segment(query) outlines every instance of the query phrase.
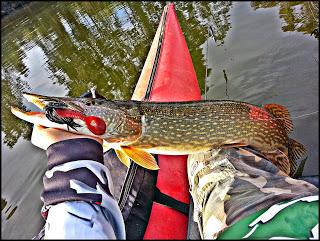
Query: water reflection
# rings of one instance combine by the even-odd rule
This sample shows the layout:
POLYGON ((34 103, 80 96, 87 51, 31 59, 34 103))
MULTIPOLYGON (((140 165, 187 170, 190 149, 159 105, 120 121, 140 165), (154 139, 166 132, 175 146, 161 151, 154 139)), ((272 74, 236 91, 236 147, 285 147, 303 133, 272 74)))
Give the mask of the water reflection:
POLYGON ((231 28, 232 27, 230 19, 230 9, 232 5, 232 2, 226 1, 225 2, 217 3, 213 3, 212 6, 212 12, 214 13, 210 22, 209 27, 209 34, 214 40, 217 46, 223 45, 224 44, 224 40, 227 34, 231 28))
MULTIPOLYGON (((2 56, 2 93, 6 101, 2 102, 2 114, 4 118, 2 129, 5 134, 4 142, 12 148, 20 136, 27 137, 30 133, 30 125, 14 118, 10 112, 10 105, 19 106, 27 109, 34 108, 21 99, 21 94, 24 90, 43 94, 63 96, 77 96, 86 91, 91 85, 96 85, 100 93, 110 99, 130 99, 154 35, 164 6, 164 2, 144 2, 140 3, 130 2, 97 2, 93 3, 83 2, 63 3, 42 3, 47 6, 40 12, 31 17, 29 14, 37 11, 38 4, 27 6, 25 14, 21 16, 16 27, 9 18, 3 25, 4 38, 2 44, 3 51, 2 56)), ((220 3, 222 11, 218 9, 219 3, 191 2, 177 2, 176 7, 177 13, 188 44, 201 86, 204 87, 204 73, 205 69, 201 45, 205 42, 207 35, 197 33, 205 33, 214 13, 224 12, 223 18, 227 20, 227 14, 231 3, 220 3)), ((224 31, 217 20, 216 28, 220 30, 218 39, 222 40, 225 35, 224 31)))
POLYGON ((282 20, 281 28, 284 32, 291 31, 303 32, 303 33, 311 35, 318 39, 319 37, 318 33, 319 31, 319 1, 312 1, 298 2, 294 1, 290 2, 268 1, 254 1, 250 3, 252 7, 255 10, 262 8, 266 8, 277 7, 279 8, 279 15, 282 20))

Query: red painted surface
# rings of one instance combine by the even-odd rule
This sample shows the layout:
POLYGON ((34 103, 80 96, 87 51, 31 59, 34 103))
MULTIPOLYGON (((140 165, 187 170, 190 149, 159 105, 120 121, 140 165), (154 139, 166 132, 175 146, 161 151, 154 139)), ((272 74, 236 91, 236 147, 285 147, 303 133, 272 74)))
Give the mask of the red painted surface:
MULTIPOLYGON (((174 9, 174 5, 170 4, 168 9, 161 53, 156 74, 151 91, 150 101, 159 101, 163 102, 174 101, 180 101, 201 100, 201 94, 196 75, 185 39, 181 29, 174 9)), ((160 169, 158 173, 157 186, 162 192, 182 202, 189 203, 189 186, 187 176, 187 156, 176 156, 158 155, 160 169)), ((177 211, 154 202, 148 226, 145 234, 144 239, 186 239, 187 231, 187 224, 188 220, 186 216, 177 211)))
POLYGON ((200 90, 190 54, 182 31, 179 24, 174 8, 173 4, 169 4, 168 10, 161 53, 156 75, 151 92, 149 101, 161 101, 165 102, 172 101, 177 101, 200 100, 201 96, 200 90))
POLYGON ((175 210, 162 205, 157 203, 153 203, 152 210, 149 220, 149 224, 153 224, 152 226, 148 225, 148 227, 144 236, 144 239, 186 239, 187 229, 187 219, 185 215, 175 210))

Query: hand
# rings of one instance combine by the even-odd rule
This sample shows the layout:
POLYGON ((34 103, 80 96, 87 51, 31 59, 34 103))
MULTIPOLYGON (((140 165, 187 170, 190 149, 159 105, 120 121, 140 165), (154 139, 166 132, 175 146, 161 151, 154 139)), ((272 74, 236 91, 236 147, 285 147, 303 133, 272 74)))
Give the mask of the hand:
POLYGON ((31 143, 36 146, 42 149, 47 150, 48 147, 53 144, 57 142, 69 139, 82 138, 89 138, 95 140, 101 144, 102 146, 103 141, 101 138, 85 135, 76 134, 54 128, 49 128, 39 125, 34 124, 33 130, 31 138, 31 143))

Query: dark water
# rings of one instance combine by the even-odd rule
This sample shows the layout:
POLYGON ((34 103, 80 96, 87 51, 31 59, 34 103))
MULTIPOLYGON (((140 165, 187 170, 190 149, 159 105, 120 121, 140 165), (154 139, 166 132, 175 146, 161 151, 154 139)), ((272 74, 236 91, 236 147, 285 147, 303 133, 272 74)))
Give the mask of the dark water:
MULTIPOLYGON (((22 98, 21 92, 25 91, 47 95, 66 96, 78 96, 96 84, 101 94, 111 99, 130 99, 147 55, 165 3, 153 2, 60 2, 58 3, 34 3, 3 19, 1 29, 2 36, 1 75, 2 158, 1 169, 1 214, 2 238, 19 239, 32 238, 40 228, 43 222, 40 214, 41 202, 39 196, 42 189, 42 178, 46 165, 46 153, 30 144, 31 125, 14 117, 10 111, 10 106, 17 106, 30 110, 36 109, 22 98)), ((187 41, 204 98, 211 99, 229 99, 246 101, 255 104, 278 103, 287 107, 294 118, 294 131, 291 136, 307 146, 309 156, 303 175, 318 175, 319 170, 318 163, 319 154, 318 141, 319 134, 318 95, 319 58, 318 51, 318 2, 245 2, 241 3, 225 2, 179 2, 174 5, 187 41), (214 36, 208 38, 208 25, 214 32, 214 36), (206 82, 206 64, 209 72, 206 82)))

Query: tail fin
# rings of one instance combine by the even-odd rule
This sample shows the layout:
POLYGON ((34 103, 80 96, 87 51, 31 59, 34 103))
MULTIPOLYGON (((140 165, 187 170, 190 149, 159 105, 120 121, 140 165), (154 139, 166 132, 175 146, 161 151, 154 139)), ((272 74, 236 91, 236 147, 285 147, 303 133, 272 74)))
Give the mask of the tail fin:
POLYGON ((306 155, 307 152, 304 146, 300 143, 292 139, 289 139, 289 142, 288 155, 291 165, 290 174, 293 174, 296 170, 297 166, 296 165, 296 160, 297 160, 305 155, 306 155))

